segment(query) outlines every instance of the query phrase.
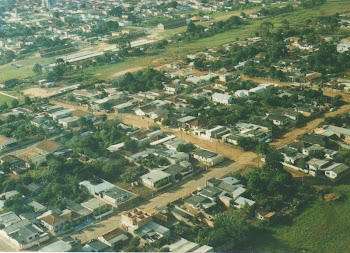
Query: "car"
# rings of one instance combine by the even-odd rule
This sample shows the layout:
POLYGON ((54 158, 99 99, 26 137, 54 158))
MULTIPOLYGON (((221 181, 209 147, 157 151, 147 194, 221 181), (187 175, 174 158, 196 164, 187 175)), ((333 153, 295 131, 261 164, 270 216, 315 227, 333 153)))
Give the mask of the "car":
POLYGON ((268 143, 272 142, 272 139, 268 139, 264 142, 268 143))

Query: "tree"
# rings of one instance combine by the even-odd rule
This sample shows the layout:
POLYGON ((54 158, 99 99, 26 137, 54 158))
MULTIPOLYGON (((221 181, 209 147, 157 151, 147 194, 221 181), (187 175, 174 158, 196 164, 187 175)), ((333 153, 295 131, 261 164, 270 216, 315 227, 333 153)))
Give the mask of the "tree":
POLYGON ((102 122, 106 121, 107 119, 107 115, 105 114, 104 113, 101 117, 102 122))
POLYGON ((133 152, 137 151, 138 147, 137 141, 133 140, 128 140, 124 142, 124 148, 129 151, 133 152))
POLYGON ((282 155, 278 152, 277 151, 273 151, 266 155, 265 163, 265 167, 268 169, 275 171, 280 171, 283 169, 283 165, 282 164, 283 160, 284 160, 282 155))
POLYGON ((252 138, 248 137, 241 137, 237 139, 238 146, 242 147, 244 151, 254 150, 255 149, 257 144, 258 144, 258 141, 252 138))
POLYGON ((36 63, 33 68, 34 69, 32 69, 35 74, 37 75, 41 75, 43 73, 42 68, 42 66, 40 64, 36 63))
POLYGON ((66 96, 66 100, 69 102, 76 102, 76 100, 75 96, 71 93, 70 93, 66 96))
POLYGON ((12 100, 11 104, 13 108, 17 107, 19 104, 19 103, 18 99, 13 99, 15 100, 12 100))
POLYGON ((256 148, 256 153, 260 155, 260 154, 265 155, 269 152, 269 148, 270 148, 269 144, 265 142, 259 142, 259 143, 256 148))
POLYGON ((138 247, 140 244, 140 237, 134 236, 136 237, 134 237, 130 240, 129 245, 131 247, 138 247))
POLYGON ((162 120, 162 125, 165 126, 170 126, 171 121, 169 120, 171 119, 165 118, 162 120))
POLYGON ((30 98, 31 97, 25 96, 25 103, 26 105, 30 105, 32 102, 30 98))
POLYGON ((102 168, 102 170, 105 176, 105 178, 109 178, 115 176, 115 175, 118 171, 118 169, 116 165, 112 163, 106 163, 102 168))

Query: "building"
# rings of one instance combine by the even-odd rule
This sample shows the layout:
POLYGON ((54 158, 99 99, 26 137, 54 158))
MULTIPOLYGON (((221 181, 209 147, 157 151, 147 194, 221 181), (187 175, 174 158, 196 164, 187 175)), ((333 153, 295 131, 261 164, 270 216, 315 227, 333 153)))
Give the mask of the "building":
POLYGON ((218 93, 214 93, 212 96, 212 101, 218 103, 227 105, 232 103, 232 101, 233 97, 231 95, 218 93))
POLYGON ((41 221, 41 222, 47 229, 56 234, 63 232, 63 228, 65 224, 69 221, 66 217, 57 214, 52 211, 49 211, 45 213, 37 218, 37 219, 41 221))
POLYGON ((0 151, 3 150, 8 147, 12 146, 17 143, 17 140, 16 139, 5 137, 7 136, 0 135, 0 151))
POLYGON ((128 191, 114 185, 104 180, 101 180, 101 182, 96 184, 92 183, 89 181, 83 181, 78 184, 86 191, 89 192, 92 196, 101 198, 102 199, 115 206, 117 206, 136 196, 134 194, 128 191))
POLYGON ((35 146, 36 151, 37 151, 41 154, 45 155, 49 154, 58 155, 64 154, 72 150, 69 148, 67 148, 56 142, 49 140, 44 140, 35 146))
POLYGON ((172 20, 168 22, 158 24, 157 28, 160 30, 174 29, 180 27, 185 26, 186 24, 186 20, 184 19, 180 19, 176 20, 172 20))
POLYGON ((344 177, 345 176, 349 175, 350 171, 349 168, 350 170, 349 166, 346 165, 341 163, 335 163, 325 169, 325 176, 335 181, 337 181, 344 177))
POLYGON ((48 9, 52 9, 56 7, 56 0, 42 0, 42 5, 43 7, 48 9))
POLYGON ((98 237, 98 240, 103 243, 111 247, 112 247, 121 242, 127 241, 129 239, 128 237, 121 229, 117 228, 115 229, 113 229, 105 233, 104 233, 98 237))
POLYGON ((170 174, 160 170, 152 170, 151 172, 141 176, 141 179, 144 185, 145 186, 152 189, 159 189, 168 185, 171 184, 171 176, 170 174))
POLYGON ((169 248, 169 252, 199 252, 203 253, 208 252, 213 252, 213 248, 209 246, 205 245, 201 246, 198 244, 187 240, 183 238, 181 238, 181 239, 171 244, 163 246, 164 248, 167 247, 169 248))
POLYGON ((74 239, 70 237, 68 237, 50 244, 40 249, 40 252, 80 252, 82 251, 81 242, 79 239, 74 239))
POLYGON ((138 208, 135 208, 130 211, 125 211, 127 212, 122 213, 121 217, 122 227, 131 232, 153 221, 152 215, 138 208))
POLYGON ((348 38, 342 39, 338 45, 337 46, 337 50, 339 53, 343 53, 349 51, 350 47, 350 37, 348 38))
POLYGON ((7 243, 16 249, 17 251, 27 249, 42 242, 47 241, 49 238, 48 234, 35 225, 30 222, 30 221, 26 219, 22 219, 13 212, 10 212, 0 215, 0 226, 2 227, 0 230, 0 237, 7 243))
POLYGON ((214 166, 224 161, 224 157, 218 154, 207 150, 201 149, 200 149, 193 154, 193 157, 205 165, 210 167, 213 166, 214 166))

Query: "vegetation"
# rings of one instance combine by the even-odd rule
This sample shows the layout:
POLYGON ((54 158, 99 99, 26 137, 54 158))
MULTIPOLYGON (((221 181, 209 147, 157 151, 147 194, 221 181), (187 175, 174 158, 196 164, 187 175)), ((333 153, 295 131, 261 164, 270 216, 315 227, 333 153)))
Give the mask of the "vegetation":
POLYGON ((134 93, 141 91, 147 91, 153 89, 160 89, 164 88, 162 83, 167 81, 167 77, 165 76, 164 72, 157 71, 153 69, 145 69, 147 70, 142 70, 137 72, 133 74, 131 73, 127 73, 119 80, 114 83, 114 86, 119 88, 123 90, 127 90, 134 93))

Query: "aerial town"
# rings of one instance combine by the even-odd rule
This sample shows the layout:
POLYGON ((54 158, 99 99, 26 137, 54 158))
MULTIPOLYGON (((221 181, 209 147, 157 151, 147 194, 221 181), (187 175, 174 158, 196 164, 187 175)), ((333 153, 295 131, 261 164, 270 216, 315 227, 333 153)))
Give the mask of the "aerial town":
POLYGON ((0 251, 69 252, 350 252, 350 4, 348 0, 235 0, 225 1, 203 0, 142 0, 0 0, 0 251))

